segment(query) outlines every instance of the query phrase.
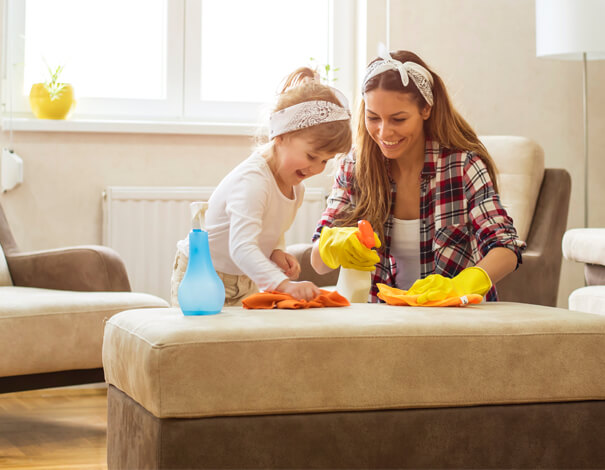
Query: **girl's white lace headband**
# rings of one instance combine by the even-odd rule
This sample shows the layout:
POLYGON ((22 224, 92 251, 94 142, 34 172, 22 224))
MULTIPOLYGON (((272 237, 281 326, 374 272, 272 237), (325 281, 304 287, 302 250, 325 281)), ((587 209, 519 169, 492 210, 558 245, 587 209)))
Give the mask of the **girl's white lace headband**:
POLYGON ((290 132, 324 123, 342 120, 349 120, 351 116, 345 96, 338 90, 331 88, 336 95, 341 105, 341 107, 331 102, 320 100, 302 102, 275 112, 270 115, 269 124, 269 139, 290 132))
POLYGON ((383 51, 380 55, 381 59, 369 65, 362 86, 362 92, 363 94, 367 83, 371 78, 390 70, 395 70, 399 72, 404 87, 409 84, 409 78, 411 78, 426 101, 431 107, 433 104, 433 94, 432 92, 433 78, 430 72, 424 67, 414 62, 408 61, 404 63, 392 58, 387 51, 383 51))

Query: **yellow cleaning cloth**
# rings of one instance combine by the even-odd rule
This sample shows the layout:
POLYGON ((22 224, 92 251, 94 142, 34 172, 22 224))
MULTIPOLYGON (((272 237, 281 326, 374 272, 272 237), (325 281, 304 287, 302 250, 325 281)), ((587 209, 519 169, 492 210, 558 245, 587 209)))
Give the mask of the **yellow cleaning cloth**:
POLYGON ((422 304, 418 304, 417 300, 420 295, 408 295, 406 291, 397 288, 391 287, 381 283, 376 283, 379 291, 377 296, 388 304, 398 306, 413 306, 434 307, 455 306, 453 307, 463 306, 469 304, 478 304, 483 300, 483 296, 476 294, 471 294, 460 296, 451 296, 440 300, 428 301, 422 304))

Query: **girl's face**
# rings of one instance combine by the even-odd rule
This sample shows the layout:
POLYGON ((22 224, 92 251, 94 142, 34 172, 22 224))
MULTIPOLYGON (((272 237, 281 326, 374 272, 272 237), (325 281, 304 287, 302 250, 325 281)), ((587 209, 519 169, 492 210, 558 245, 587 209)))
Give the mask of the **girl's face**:
POLYGON ((377 88, 366 93, 364 97, 365 103, 365 126, 372 139, 377 143, 385 157, 392 159, 398 159, 404 156, 424 151, 424 133, 423 126, 424 122, 430 115, 431 108, 427 105, 421 111, 410 93, 404 93, 377 88))
POLYGON ((276 160, 275 165, 276 175, 286 186, 294 186, 309 177, 320 173, 324 170, 327 162, 335 156, 324 152, 317 152, 311 142, 301 136, 294 136, 286 135, 276 137, 275 146, 275 152, 276 160))

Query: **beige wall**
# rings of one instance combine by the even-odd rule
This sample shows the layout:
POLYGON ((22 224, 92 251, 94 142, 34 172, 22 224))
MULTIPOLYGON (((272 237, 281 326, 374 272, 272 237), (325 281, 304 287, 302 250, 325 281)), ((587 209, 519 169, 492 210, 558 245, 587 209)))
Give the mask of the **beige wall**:
MULTIPOLYGON (((458 108, 480 134, 507 134, 528 136, 545 148, 547 167, 565 167, 572 174, 573 188, 569 227, 577 227, 583 224, 583 157, 581 64, 535 58, 534 3, 527 0, 391 0, 391 49, 406 48, 419 53, 444 79, 458 108)), ((0 197, 18 244, 23 250, 30 250, 101 242, 102 218, 101 208, 103 187, 110 185, 216 185, 225 174, 248 154, 252 144, 251 137, 171 135, 30 132, 14 132, 12 146, 25 161, 25 180, 23 184, 0 197)), ((589 64, 591 155, 591 225, 605 226, 604 190, 597 188, 598 175, 605 174, 605 162, 599 153, 605 144, 605 88, 605 62, 589 64)), ((581 266, 564 262, 559 305, 565 306, 569 292, 583 284, 581 266)), ((384 0, 369 0, 370 24, 367 41, 370 53, 384 25, 384 0), (371 16, 380 11, 380 17, 371 16)), ((317 178, 310 185, 327 184, 327 178, 317 178)), ((7 133, 2 131, 2 146, 6 145, 7 133)))
POLYGON ((253 144, 252 137, 233 137, 178 135, 30 132, 16 132, 13 147, 24 160, 24 183, 0 197, 19 247, 24 250, 50 248, 78 244, 100 244, 102 237, 102 194, 105 186, 213 186, 248 154, 253 144))

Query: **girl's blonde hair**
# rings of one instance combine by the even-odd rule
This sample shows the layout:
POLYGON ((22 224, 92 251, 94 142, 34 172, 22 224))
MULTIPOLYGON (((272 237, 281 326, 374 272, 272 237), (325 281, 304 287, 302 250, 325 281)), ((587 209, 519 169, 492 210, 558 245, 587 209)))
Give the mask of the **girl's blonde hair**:
MULTIPOLYGON (((359 110, 355 156, 356 160, 355 171, 355 190, 356 203, 355 208, 345 213, 338 221, 338 225, 347 226, 356 225, 359 219, 367 219, 382 240, 384 236, 384 224, 389 216, 392 203, 390 182, 388 176, 386 160, 379 147, 369 134, 365 125, 365 103, 362 98, 359 110)), ((453 150, 471 151, 478 155, 485 164, 497 192, 497 171, 494 161, 469 124, 453 107, 442 79, 433 71, 414 53, 407 51, 398 51, 390 54, 393 58, 401 62, 412 61, 425 67, 433 76, 433 104, 429 118, 424 121, 425 138, 436 140, 441 146, 453 150)), ((428 104, 412 80, 404 88, 399 71, 391 70, 375 76, 366 83, 363 92, 366 93, 377 88, 411 94, 419 109, 423 110, 428 104)))
MULTIPOLYGON (((284 79, 277 101, 271 112, 275 112, 303 102, 321 100, 330 102, 342 106, 333 90, 328 86, 321 84, 315 71, 307 67, 301 67, 294 71, 284 79)), ((350 120, 343 120, 324 123, 290 132, 282 135, 301 137, 311 142, 316 151, 332 154, 347 153, 352 147, 352 133, 350 120)), ((263 146, 263 153, 271 158, 273 154, 273 148, 274 138, 263 146)))

